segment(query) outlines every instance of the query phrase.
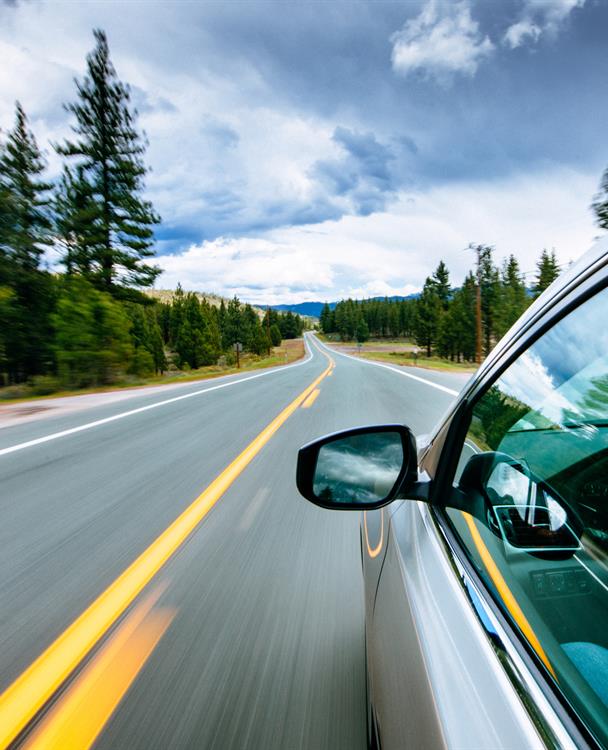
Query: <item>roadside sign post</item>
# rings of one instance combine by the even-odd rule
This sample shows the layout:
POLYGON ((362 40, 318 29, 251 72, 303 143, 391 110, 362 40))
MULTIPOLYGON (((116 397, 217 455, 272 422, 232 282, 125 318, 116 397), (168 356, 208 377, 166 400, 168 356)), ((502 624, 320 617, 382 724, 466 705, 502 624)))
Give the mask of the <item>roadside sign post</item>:
POLYGON ((240 342, 236 342, 233 346, 234 350, 236 353, 236 360, 237 368, 240 369, 240 353, 242 350, 242 343, 240 342))
POLYGON ((359 354, 361 353, 362 345, 362 343, 361 342, 357 342, 357 349, 359 354))
POLYGON ((413 350, 414 366, 417 366, 417 361, 419 353, 419 350, 416 346, 413 350))

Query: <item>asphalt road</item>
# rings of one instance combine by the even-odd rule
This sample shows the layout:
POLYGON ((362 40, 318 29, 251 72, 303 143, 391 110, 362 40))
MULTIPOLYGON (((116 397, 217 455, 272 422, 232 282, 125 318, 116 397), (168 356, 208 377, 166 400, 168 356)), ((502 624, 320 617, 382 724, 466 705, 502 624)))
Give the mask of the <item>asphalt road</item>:
POLYGON ((17 683, 23 690, 18 701, 35 717, 18 739, 35 747, 68 746, 59 729, 55 746, 48 737, 64 711, 70 725, 99 724, 81 727, 103 748, 291 748, 356 750, 365 746, 365 694, 362 587, 357 513, 327 513, 300 498, 294 486, 296 448, 319 434, 364 423, 404 422, 418 434, 430 431, 465 382, 464 376, 377 366, 333 353, 335 368, 318 383, 320 393, 308 409, 292 402, 328 369, 328 357, 311 338, 309 359, 292 367, 182 386, 178 389, 140 391, 128 399, 31 420, 0 429, 0 571, 0 691, 0 725, 16 721, 7 703, 17 683), (153 558, 156 539, 198 498, 205 515, 164 560, 153 558), (118 592, 111 604, 104 593, 142 553, 151 572, 135 597, 118 592), (60 650, 79 665, 64 683, 58 664, 60 650), (83 612, 100 605, 102 594, 104 612, 115 612, 104 624, 83 612), (36 700, 46 679, 54 697, 38 712, 36 700), (227 474, 222 471, 253 442, 252 452, 227 474), (283 422, 262 440, 259 435, 281 413, 283 422), (87 633, 88 646, 77 645, 76 627, 87 633), (47 660, 35 675, 41 653, 47 660))

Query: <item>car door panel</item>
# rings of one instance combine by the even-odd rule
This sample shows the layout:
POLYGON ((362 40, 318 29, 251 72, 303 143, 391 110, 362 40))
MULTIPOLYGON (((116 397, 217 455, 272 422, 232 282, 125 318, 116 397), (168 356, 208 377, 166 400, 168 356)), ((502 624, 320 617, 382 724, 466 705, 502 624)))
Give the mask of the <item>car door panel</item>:
POLYGON ((375 707, 383 750, 397 748, 540 748, 544 746, 500 665, 447 559, 426 506, 413 502, 404 502, 391 517, 386 557, 378 587, 370 647, 370 659, 373 676, 375 707))

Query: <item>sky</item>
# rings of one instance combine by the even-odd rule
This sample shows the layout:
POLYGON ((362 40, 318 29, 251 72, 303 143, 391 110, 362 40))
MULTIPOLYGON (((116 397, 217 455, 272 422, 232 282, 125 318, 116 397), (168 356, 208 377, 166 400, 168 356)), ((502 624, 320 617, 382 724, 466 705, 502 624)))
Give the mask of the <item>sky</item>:
POLYGON ((160 288, 182 287, 271 304, 417 292, 442 258, 448 264, 453 285, 459 284, 472 264, 469 242, 493 245, 497 262, 513 252, 530 282, 542 248, 554 248, 562 265, 580 257, 600 234, 589 207, 608 162, 608 57, 606 53, 607 0, 427 0, 344 2, 339 0, 183 2, 48 2, 44 0, 0 0, 0 129, 12 127, 15 99, 22 102, 40 144, 47 152, 51 176, 59 173, 60 161, 49 145, 69 135, 71 118, 62 106, 75 98, 74 78, 82 78, 95 27, 106 30, 118 76, 131 85, 132 99, 148 139, 146 192, 163 219, 157 233, 157 263, 165 270, 155 285, 160 288))

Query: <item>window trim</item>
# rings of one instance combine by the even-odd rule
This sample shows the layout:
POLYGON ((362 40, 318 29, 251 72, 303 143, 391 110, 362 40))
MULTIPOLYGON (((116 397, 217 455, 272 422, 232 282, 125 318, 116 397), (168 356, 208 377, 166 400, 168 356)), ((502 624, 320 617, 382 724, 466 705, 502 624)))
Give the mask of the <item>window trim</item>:
MULTIPOLYGON (((512 647, 524 661, 534 680, 572 738, 578 745, 598 749, 604 747, 559 687, 550 677, 539 656, 506 615, 503 609, 475 568, 464 544, 453 529, 446 512, 453 489, 452 484, 463 444, 470 425, 475 405, 509 367, 539 339, 561 320, 608 286, 608 258, 604 257, 601 262, 593 265, 561 291, 524 326, 522 331, 516 329, 495 359, 491 361, 471 383, 453 410, 435 432, 428 451, 422 458, 430 458, 435 440, 448 425, 442 445, 436 446, 440 453, 437 463, 437 473, 432 482, 430 496, 431 514, 449 555, 456 559, 481 596, 481 600, 499 622, 512 647)), ((535 722, 539 722, 539 712, 535 710, 535 722)), ((521 698, 520 685, 515 686, 521 698)), ((512 670, 507 670, 513 680, 512 670)), ((525 705, 530 710, 529 700, 525 705)))

